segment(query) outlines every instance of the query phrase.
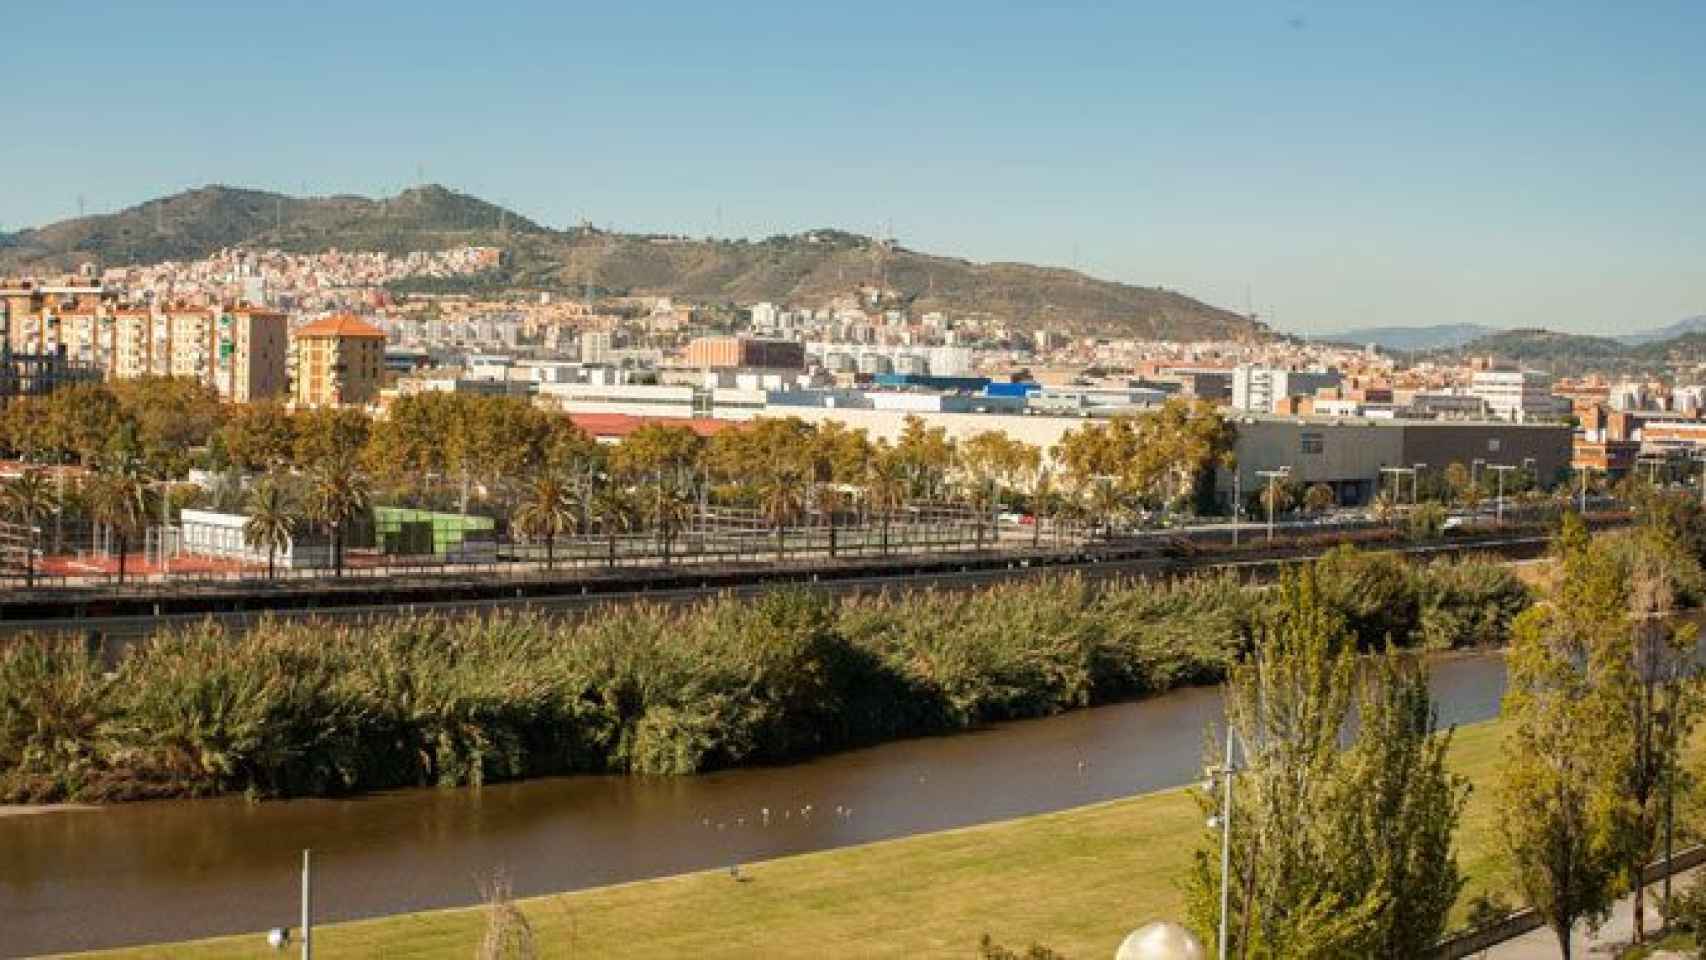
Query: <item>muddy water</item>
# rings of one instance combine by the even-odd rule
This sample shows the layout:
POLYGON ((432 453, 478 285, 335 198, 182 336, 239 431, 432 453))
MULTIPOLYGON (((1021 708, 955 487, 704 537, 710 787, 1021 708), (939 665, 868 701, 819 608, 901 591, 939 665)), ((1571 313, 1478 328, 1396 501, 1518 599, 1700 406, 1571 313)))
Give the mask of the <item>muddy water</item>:
MULTIPOLYGON (((95 810, 0 818, 0 954, 12 956, 294 926, 300 849, 315 850, 317 919, 329 921, 474 902, 479 879, 503 867, 519 896, 626 881, 1051 811, 1189 782, 1198 775, 1204 728, 1219 717, 1219 691, 1199 689, 948 737, 905 741, 781 768, 739 770, 688 778, 573 777, 459 790, 410 790, 351 799, 248 803, 240 799, 139 803, 95 810)), ((1473 722, 1494 716, 1505 678, 1502 659, 1487 656, 1444 659, 1433 666, 1434 685, 1445 723, 1473 722)))

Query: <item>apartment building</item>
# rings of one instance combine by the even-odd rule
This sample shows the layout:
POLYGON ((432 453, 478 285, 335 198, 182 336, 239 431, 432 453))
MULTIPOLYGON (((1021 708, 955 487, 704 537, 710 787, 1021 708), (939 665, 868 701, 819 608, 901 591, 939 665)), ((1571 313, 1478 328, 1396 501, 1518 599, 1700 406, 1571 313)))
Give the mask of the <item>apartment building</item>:
POLYGON ((1485 401, 1490 414, 1497 418, 1517 422, 1549 418, 1560 414, 1559 400, 1551 394, 1551 379, 1545 372, 1530 370, 1484 369, 1474 372, 1469 393, 1485 401))
POLYGON ((1237 410, 1260 413, 1274 412, 1279 404, 1291 397, 1312 396, 1322 389, 1337 387, 1344 379, 1337 371, 1304 371, 1249 364, 1241 364, 1232 370, 1231 395, 1232 406, 1237 410))
POLYGON ((217 330, 213 357, 214 385, 225 399, 241 403, 281 397, 288 391, 289 351, 288 319, 286 314, 245 306, 221 314, 217 330))
POLYGON ((684 362, 687 366, 703 369, 755 368, 802 369, 805 365, 805 346, 798 341, 741 337, 700 337, 691 342, 685 351, 684 362))
POLYGON ((385 333, 351 314, 338 314, 300 328, 292 337, 291 400, 298 407, 365 405, 378 397, 384 365, 385 333))
POLYGON ((6 334, 7 344, 14 354, 44 354, 56 352, 62 342, 60 319, 69 315, 92 316, 117 302, 117 294, 98 284, 79 279, 68 279, 56 284, 32 280, 0 281, 0 302, 4 303, 8 322, 6 334))

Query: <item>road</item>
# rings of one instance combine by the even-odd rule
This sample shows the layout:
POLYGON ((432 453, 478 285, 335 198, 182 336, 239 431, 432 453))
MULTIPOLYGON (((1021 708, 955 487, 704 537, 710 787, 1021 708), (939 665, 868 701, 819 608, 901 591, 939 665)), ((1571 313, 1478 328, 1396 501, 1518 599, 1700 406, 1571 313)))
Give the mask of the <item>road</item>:
MULTIPOLYGON (((975 568, 971 558, 959 569, 829 578, 802 568, 792 580, 654 589, 644 588, 550 595, 350 605, 271 610, 235 610, 175 614, 0 620, 0 638, 31 633, 97 633, 106 643, 118 647, 164 628, 199 623, 211 619, 229 628, 244 629, 264 618, 354 622, 436 612, 535 611, 565 615, 607 604, 632 602, 675 603, 691 602, 712 595, 754 596, 790 583, 806 583, 837 595, 926 588, 959 589, 1040 573, 1073 573, 1095 579, 1129 575, 1178 573, 1205 570, 1248 571, 1252 576, 1320 556, 1316 550, 1281 558, 1265 557, 1224 560, 1146 556, 1112 561, 1089 556, 1076 561, 1033 565, 1027 557, 1013 557, 998 566, 975 568)), ((1526 536, 1476 539, 1396 547, 1397 552, 1417 556, 1442 555, 1495 549, 1510 556, 1542 550, 1546 537, 1526 536)))

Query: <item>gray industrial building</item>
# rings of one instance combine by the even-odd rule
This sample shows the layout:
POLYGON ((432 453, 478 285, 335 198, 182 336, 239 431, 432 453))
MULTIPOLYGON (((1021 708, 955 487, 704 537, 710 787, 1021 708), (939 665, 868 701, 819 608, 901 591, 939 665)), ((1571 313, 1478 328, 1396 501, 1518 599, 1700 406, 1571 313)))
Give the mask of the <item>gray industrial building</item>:
MULTIPOLYGON (((1341 504, 1356 505, 1370 502, 1379 487, 1382 468, 1426 465, 1429 470, 1443 470, 1452 463, 1527 466, 1545 483, 1569 469, 1573 429, 1567 425, 1342 418, 1234 415, 1238 477, 1244 491, 1255 492, 1264 481, 1256 472, 1290 466, 1293 481, 1308 485, 1323 483, 1333 488, 1341 504)), ((1217 480, 1219 496, 1229 499, 1234 483, 1231 471, 1222 471, 1217 480)))

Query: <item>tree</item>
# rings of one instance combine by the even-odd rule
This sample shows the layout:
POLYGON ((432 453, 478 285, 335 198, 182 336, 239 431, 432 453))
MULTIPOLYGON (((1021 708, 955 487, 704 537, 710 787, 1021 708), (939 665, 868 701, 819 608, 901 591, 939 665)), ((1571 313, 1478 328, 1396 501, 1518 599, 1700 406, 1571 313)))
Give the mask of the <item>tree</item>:
POLYGON ((311 473, 322 472, 330 466, 353 474, 357 468, 356 457, 368 443, 372 422, 360 409, 325 407, 296 414, 293 423, 295 436, 293 452, 297 467, 311 473))
POLYGON ((1623 790, 1635 805, 1633 831, 1626 866, 1626 881, 1633 890, 1633 941, 1640 944, 1645 936, 1645 896, 1644 869, 1660 852, 1671 801, 1666 788, 1674 788, 1682 746, 1698 718, 1700 700, 1694 656, 1696 634, 1692 624, 1675 622, 1674 572, 1666 567, 1679 562, 1699 568, 1692 556, 1651 541, 1668 540, 1663 530, 1649 529, 1636 539, 1651 545, 1634 553, 1627 580, 1629 593, 1628 670, 1615 673, 1623 682, 1615 688, 1635 735, 1632 751, 1624 759, 1623 790))
POLYGON ((580 517, 574 483, 558 471, 546 468, 533 479, 515 513, 514 520, 517 529, 529 538, 543 538, 546 546, 546 563, 548 571, 554 568, 554 542, 557 537, 578 528, 580 517))
POLYGON ((1447 515, 1445 508, 1436 502, 1424 502, 1411 509, 1406 521, 1408 535, 1414 540, 1425 540, 1437 538, 1444 532, 1447 515))
POLYGON ((1040 463, 1040 456, 1038 466, 1031 471, 1029 478, 1029 507, 1032 519, 1032 548, 1036 550, 1040 545, 1042 522, 1045 516, 1052 516, 1054 512, 1056 493, 1056 481, 1053 469, 1040 463))
POLYGON ((331 536, 332 557, 335 575, 342 576, 344 561, 344 542, 347 525, 367 509, 370 499, 370 488, 367 478, 357 469, 353 458, 345 457, 322 459, 310 475, 306 504, 308 516, 325 527, 331 536))
POLYGON ((804 509, 805 488, 802 475, 784 465, 777 469, 770 470, 761 480, 759 489, 760 507, 763 517, 775 532, 777 548, 777 561, 783 560, 785 551, 785 530, 797 519, 804 509))
POLYGON ((278 470, 291 463, 296 441, 295 422, 289 413, 278 403, 257 403, 242 406, 228 419, 220 431, 221 444, 229 461, 241 469, 252 471, 278 470))
POLYGON ((615 567, 617 558, 616 547, 618 534, 631 528, 639 514, 632 499, 625 490, 613 483, 606 483, 595 492, 591 501, 591 511, 607 541, 607 557, 609 567, 615 567))
POLYGON ((1305 510, 1313 514, 1321 514, 1332 510, 1337 504, 1337 496, 1331 486, 1323 483, 1317 483, 1308 487, 1304 495, 1303 503, 1305 510))
POLYGON ((956 455, 956 443, 947 437, 945 428, 927 426, 923 420, 914 414, 905 418, 901 435, 893 450, 909 483, 910 496, 934 499, 941 495, 941 488, 956 455))
POLYGON ((675 538, 692 518, 695 506, 687 484, 679 478, 668 473, 660 473, 649 485, 651 490, 642 490, 640 505, 658 538, 662 562, 667 566, 671 560, 671 551, 675 538))
POLYGON ((1444 478, 1446 486, 1453 501, 1473 506, 1471 495, 1472 491, 1471 470, 1459 461, 1454 461, 1447 466, 1444 472, 1444 478))
POLYGON ((116 542, 118 554, 117 582, 121 587, 125 580, 129 540, 142 528, 147 512, 146 505, 147 485, 138 463, 132 459, 113 463, 90 479, 86 497, 90 513, 95 522, 107 527, 116 542))
MULTIPOLYGON (((1462 883, 1451 840, 1467 797, 1468 784, 1444 767, 1451 735, 1438 735, 1423 662, 1391 651, 1358 678, 1354 637, 1306 572, 1283 582, 1251 659, 1233 666, 1227 684, 1228 718, 1241 754, 1231 814, 1231 872, 1221 877, 1219 832, 1206 834, 1187 882, 1191 919, 1211 939, 1219 933, 1222 881, 1229 881, 1228 945, 1244 956, 1262 958, 1412 957, 1422 955, 1441 933, 1462 883), (1354 709, 1357 723, 1348 747, 1340 740, 1354 709)), ((1211 813, 1222 814, 1218 792, 1205 802, 1211 813)), ((1224 758, 1211 747, 1210 762, 1218 766, 1224 758)))
POLYGON ((1263 510, 1271 515, 1280 515, 1291 509, 1298 499, 1297 483, 1287 478, 1275 478, 1264 484, 1258 495, 1258 501, 1263 510))
POLYGON ((1374 517, 1379 523, 1388 524, 1395 522, 1398 512, 1398 506, 1394 498, 1389 490, 1382 490, 1376 494, 1372 504, 1374 517))
POLYGON ((1002 489, 1010 486, 1028 470, 1040 465, 1040 451, 1035 447, 1013 439, 998 431, 983 431, 960 444, 958 462, 968 499, 977 515, 976 532, 977 547, 981 548, 985 529, 999 500, 1002 489))
POLYGON ((275 563, 277 550, 290 547, 295 525, 295 518, 284 494, 275 477, 268 475, 260 480, 252 490, 247 503, 247 517, 243 525, 242 533, 245 544, 253 548, 264 548, 267 553, 267 577, 270 581, 275 575, 275 563))
POLYGON ((1600 923, 1621 891, 1635 810, 1623 792, 1622 776, 1634 742, 1633 725, 1612 691, 1626 684, 1628 634, 1622 572, 1605 551, 1590 544, 1579 519, 1571 516, 1559 538, 1562 574, 1545 601, 1524 612, 1513 625, 1506 694, 1500 712, 1509 726, 1500 791, 1501 845, 1520 891, 1553 932, 1565 960, 1571 956, 1570 934, 1578 922, 1600 923))
POLYGON ((33 588, 38 533, 36 526, 39 520, 61 509, 61 505, 52 485, 47 481, 45 472, 39 469, 27 469, 17 478, 7 482, 0 492, 0 501, 9 515, 13 516, 24 529, 25 588, 33 588))
POLYGON ((194 451, 208 445, 224 421, 226 410, 214 388, 191 377, 149 377, 115 380, 110 387, 126 421, 134 426, 137 447, 134 452, 141 458, 148 474, 164 479, 182 477, 191 465, 194 451))
POLYGON ((1114 523, 1128 511, 1127 497, 1117 480, 1111 477, 1099 477, 1094 479, 1085 487, 1080 489, 1078 498, 1089 519, 1093 531, 1100 528, 1105 536, 1111 536, 1114 523))
POLYGON ((611 467, 619 475, 636 481, 684 471, 697 474, 705 442, 689 428, 647 423, 628 435, 615 449, 611 458, 611 467))
POLYGON ((864 489, 869 508, 879 519, 881 552, 886 556, 889 552, 889 531, 893 516, 904 507, 907 497, 906 467, 904 461, 892 448, 882 444, 870 460, 864 480, 864 489))

